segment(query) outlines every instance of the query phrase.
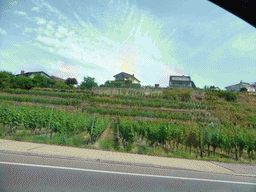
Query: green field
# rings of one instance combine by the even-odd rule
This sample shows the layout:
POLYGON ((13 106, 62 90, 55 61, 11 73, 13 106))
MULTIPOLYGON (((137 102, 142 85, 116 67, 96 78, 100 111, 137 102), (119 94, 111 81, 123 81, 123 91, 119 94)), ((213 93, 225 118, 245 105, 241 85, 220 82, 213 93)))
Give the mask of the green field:
POLYGON ((177 89, 167 91, 157 98, 147 98, 143 96, 105 95, 94 94, 91 92, 71 93, 51 91, 10 89, 4 89, 0 94, 0 137, 10 139, 84 147, 99 148, 116 151, 125 151, 131 153, 140 153, 170 157, 180 157, 185 158, 247 163, 256 163, 256 95, 236 94, 236 100, 232 94, 223 91, 217 92, 207 91, 202 102, 187 93, 177 89))

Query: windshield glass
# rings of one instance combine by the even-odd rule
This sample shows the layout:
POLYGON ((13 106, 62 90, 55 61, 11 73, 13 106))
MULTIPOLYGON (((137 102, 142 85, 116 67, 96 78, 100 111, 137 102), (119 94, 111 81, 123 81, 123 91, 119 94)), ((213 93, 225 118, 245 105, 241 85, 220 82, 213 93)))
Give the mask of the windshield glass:
POLYGON ((20 74, 22 69, 26 72, 33 71, 42 71, 60 78, 75 77, 80 84, 84 76, 90 76, 95 78, 99 85, 115 79, 113 76, 122 72, 134 75, 141 85, 153 85, 157 84, 161 87, 169 86, 170 75, 181 75, 190 76, 195 85, 202 88, 206 85, 214 85, 222 89, 241 80, 250 83, 256 81, 255 76, 256 67, 255 60, 256 45, 255 40, 255 28, 236 16, 210 2, 203 0, 190 1, 186 0, 164 1, 153 0, 99 1, 92 0, 88 1, 31 0, 25 1, 11 1, 3 0, 1 4, 1 23, 0 27, 1 53, 1 62, 0 69, 20 74))

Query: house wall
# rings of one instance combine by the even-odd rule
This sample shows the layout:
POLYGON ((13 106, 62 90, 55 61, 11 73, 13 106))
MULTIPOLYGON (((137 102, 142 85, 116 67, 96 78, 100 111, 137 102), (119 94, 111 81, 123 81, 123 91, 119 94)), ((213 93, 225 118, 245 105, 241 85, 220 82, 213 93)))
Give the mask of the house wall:
POLYGON ((231 91, 239 92, 241 89, 241 88, 249 86, 245 84, 237 84, 229 87, 226 87, 226 90, 231 91))
MULTIPOLYGON (((32 73, 28 74, 29 75, 27 76, 32 78, 37 74, 39 74, 37 73, 32 73)), ((49 78, 51 77, 49 77, 43 73, 39 73, 40 74, 45 77, 49 78)))
POLYGON ((190 81, 190 77, 172 77, 172 80, 181 81, 190 81))
POLYGON ((171 86, 169 87, 175 87, 173 86, 182 87, 192 87, 192 83, 190 82, 174 82, 170 81, 169 85, 171 86))
POLYGON ((255 92, 255 88, 250 86, 246 86, 248 92, 255 92))
POLYGON ((116 77, 115 76, 115 81, 119 81, 132 80, 132 83, 139 83, 139 81, 136 81, 138 80, 132 78, 132 77, 125 75, 120 75, 116 77))

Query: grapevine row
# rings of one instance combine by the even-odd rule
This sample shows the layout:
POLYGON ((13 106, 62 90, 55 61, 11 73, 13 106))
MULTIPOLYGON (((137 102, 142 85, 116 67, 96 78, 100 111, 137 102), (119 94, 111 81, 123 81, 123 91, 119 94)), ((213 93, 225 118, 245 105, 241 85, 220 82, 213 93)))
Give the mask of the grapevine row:
POLYGON ((66 105, 75 105, 73 106, 80 105, 78 104, 82 101, 76 100, 60 99, 41 98, 34 97, 20 96, 4 95, 0 95, 0 99, 5 100, 17 101, 24 102, 28 102, 45 103, 49 104, 66 105))
POLYGON ((161 99, 154 99, 156 100, 150 99, 150 100, 148 99, 134 100, 133 99, 129 97, 131 100, 110 99, 106 98, 99 98, 91 97, 89 101, 107 103, 116 104, 120 104, 134 106, 138 106, 157 107, 166 107, 170 108, 187 109, 205 109, 207 108, 205 104, 198 104, 194 102, 186 102, 172 101, 168 101, 161 99))
POLYGON ((68 98, 81 98, 82 95, 80 94, 74 93, 70 93, 54 92, 49 92, 41 91, 31 90, 15 89, 4 89, 2 92, 17 94, 23 94, 40 95, 51 96, 55 97, 68 98))
POLYGON ((190 154, 192 147, 198 150, 204 151, 204 146, 208 146, 208 157, 210 154, 209 146, 213 148, 213 155, 215 155, 216 148, 219 148, 225 151, 227 155, 230 155, 232 151, 235 153, 237 148, 237 154, 240 158, 244 150, 246 150, 248 155, 248 159, 252 158, 253 149, 256 153, 256 130, 250 130, 246 131, 241 129, 236 132, 232 131, 232 128, 228 126, 226 127, 221 126, 203 125, 201 123, 201 129, 197 126, 180 125, 176 124, 160 122, 158 123, 140 121, 136 122, 132 121, 122 121, 119 117, 118 124, 120 133, 124 146, 127 146, 127 142, 131 145, 135 140, 135 135, 137 135, 137 138, 146 139, 150 146, 157 145, 161 145, 165 147, 167 143, 171 146, 172 150, 177 149, 180 143, 190 148, 190 154))
POLYGON ((107 127, 109 119, 102 119, 97 116, 95 120, 85 114, 77 115, 73 115, 66 112, 59 111, 48 109, 44 109, 39 107, 35 108, 35 107, 22 106, 4 105, 0 105, 0 121, 4 126, 4 130, 8 126, 10 135, 12 134, 15 128, 21 125, 30 130, 35 134, 35 128, 39 129, 39 135, 42 128, 46 128, 53 133, 53 132, 58 133, 68 133, 69 135, 73 135, 79 132, 83 131, 87 131, 90 135, 92 141, 95 141, 107 127))
POLYGON ((191 118, 191 115, 187 113, 172 113, 156 112, 158 111, 152 112, 144 112, 140 110, 132 109, 134 110, 124 110, 100 108, 88 107, 90 108, 83 107, 83 110, 81 111, 85 111, 85 110, 89 113, 96 113, 113 115, 126 116, 137 116, 144 117, 161 118, 165 118, 176 119, 187 120, 191 118))

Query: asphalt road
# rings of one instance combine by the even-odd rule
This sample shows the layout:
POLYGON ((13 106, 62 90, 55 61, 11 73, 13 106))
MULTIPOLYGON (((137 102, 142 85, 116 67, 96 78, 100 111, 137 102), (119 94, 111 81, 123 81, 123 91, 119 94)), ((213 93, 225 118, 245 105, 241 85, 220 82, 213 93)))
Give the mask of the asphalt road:
POLYGON ((235 176, 226 174, 208 173, 196 171, 157 167, 137 166, 118 164, 105 163, 97 161, 91 161, 78 158, 69 158, 62 156, 57 156, 43 155, 39 156, 35 154, 4 153, 0 152, 0 191, 240 191, 256 191, 256 177, 235 176))

